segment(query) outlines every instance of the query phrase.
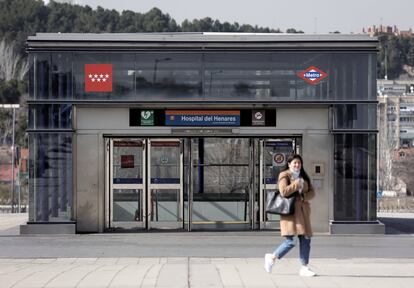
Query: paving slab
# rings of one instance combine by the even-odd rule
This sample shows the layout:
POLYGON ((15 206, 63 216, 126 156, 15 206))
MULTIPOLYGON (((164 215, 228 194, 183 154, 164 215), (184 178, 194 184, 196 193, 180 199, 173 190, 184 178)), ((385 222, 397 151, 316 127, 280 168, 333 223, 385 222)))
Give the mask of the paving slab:
POLYGON ((308 278, 298 276, 300 265, 297 259, 285 258, 276 262, 271 274, 263 270, 263 258, 202 258, 176 257, 146 258, 95 258, 17 259, 4 259, 0 263, 0 288, 41 288, 104 287, 170 287, 174 288, 207 287, 224 287, 228 288, 243 287, 285 287, 292 288, 296 287, 345 288, 371 287, 380 288, 403 288, 414 287, 414 259, 382 258, 379 262, 375 259, 363 258, 340 259, 334 258, 312 258, 311 267, 318 273, 318 277, 308 278))

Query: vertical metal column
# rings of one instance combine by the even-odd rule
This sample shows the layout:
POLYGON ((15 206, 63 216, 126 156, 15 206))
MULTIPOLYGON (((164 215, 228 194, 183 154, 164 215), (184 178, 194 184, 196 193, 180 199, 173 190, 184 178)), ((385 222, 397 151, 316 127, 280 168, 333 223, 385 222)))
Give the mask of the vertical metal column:
POLYGON ((108 199, 109 203, 109 216, 110 214, 109 221, 109 227, 112 228, 113 228, 113 181, 114 176, 113 173, 114 173, 113 168, 113 139, 110 139, 109 144, 109 191, 109 195, 108 199))
MULTIPOLYGON (((264 140, 260 140, 259 143, 259 182, 259 201, 260 217, 259 226, 263 223, 265 222, 264 215, 264 208, 265 210, 264 203, 264 192, 265 188, 264 186, 266 182, 264 178, 264 159, 263 154, 264 140)), ((265 227, 259 227, 261 228, 259 229, 263 228, 265 227)))
POLYGON ((188 191, 188 231, 190 232, 192 228, 192 219, 193 191, 193 184, 192 179, 193 181, 193 177, 192 148, 192 144, 193 140, 191 137, 189 140, 189 148, 188 146, 189 152, 188 150, 189 155, 188 160, 189 158, 189 167, 188 184, 189 182, 188 191))
POLYGON ((109 197, 112 186, 111 169, 111 164, 110 160, 112 151, 111 150, 110 144, 112 140, 107 138, 104 138, 105 146, 105 176, 106 182, 104 186, 105 188, 105 229, 110 228, 110 195, 109 197))
POLYGON ((249 164, 250 186, 249 192, 250 206, 251 224, 251 228, 253 231, 256 227, 256 223, 255 194, 256 191, 255 186, 256 188, 255 181, 256 183, 255 174, 255 144, 256 140, 252 138, 250 140, 250 155, 249 164))
POLYGON ((184 183, 183 179, 184 169, 184 140, 182 139, 180 139, 180 148, 179 146, 180 152, 180 173, 179 171, 180 178, 179 203, 179 220, 182 221, 182 227, 184 230, 184 183))
POLYGON ((142 182, 142 191, 141 193, 142 197, 140 203, 143 206, 137 208, 141 209, 140 213, 142 213, 143 217, 142 222, 143 220, 143 228, 145 229, 146 225, 148 225, 147 214, 147 198, 148 190, 147 171, 148 167, 147 162, 147 151, 149 148, 148 139, 143 139, 142 142, 143 146, 142 153, 142 182))
POLYGON ((146 210, 147 230, 150 230, 151 226, 152 216, 153 211, 152 210, 153 206, 152 208, 151 182, 151 140, 147 138, 146 147, 146 156, 147 162, 146 160, 147 178, 146 192, 147 198, 146 205, 146 210))
MULTIPOLYGON (((11 211, 12 213, 16 212, 14 207, 15 205, 15 186, 14 177, 15 179, 14 171, 14 167, 15 149, 15 109, 13 106, 12 110, 13 114, 12 121, 12 168, 12 207, 11 211)), ((18 208, 18 213, 20 213, 20 205, 18 208)), ((19 205, 20 203, 20 198, 19 200, 19 205)))

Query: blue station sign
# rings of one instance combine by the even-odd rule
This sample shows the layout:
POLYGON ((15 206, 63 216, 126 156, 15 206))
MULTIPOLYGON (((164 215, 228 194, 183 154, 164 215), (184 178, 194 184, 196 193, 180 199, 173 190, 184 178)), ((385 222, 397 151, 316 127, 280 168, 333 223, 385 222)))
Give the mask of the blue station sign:
POLYGON ((240 126, 240 111, 228 110, 167 110, 165 113, 165 125, 168 126, 240 126))

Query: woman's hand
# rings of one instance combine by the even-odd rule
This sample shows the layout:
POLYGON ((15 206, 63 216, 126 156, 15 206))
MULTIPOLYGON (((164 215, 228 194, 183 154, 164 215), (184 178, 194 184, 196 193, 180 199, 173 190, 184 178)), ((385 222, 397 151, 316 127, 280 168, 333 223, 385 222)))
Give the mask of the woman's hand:
POLYGON ((297 179, 299 188, 299 192, 301 195, 303 190, 304 184, 304 180, 302 177, 297 179))

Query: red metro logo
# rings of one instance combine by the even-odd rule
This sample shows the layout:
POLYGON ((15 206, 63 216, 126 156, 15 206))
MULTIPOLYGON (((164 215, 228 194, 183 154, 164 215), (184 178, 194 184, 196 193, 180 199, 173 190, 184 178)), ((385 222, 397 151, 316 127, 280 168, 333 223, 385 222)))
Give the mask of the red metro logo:
POLYGON ((297 73, 298 76, 307 82, 311 84, 317 84, 328 76, 327 73, 326 73, 319 69, 313 66, 311 66, 306 69, 297 73))

